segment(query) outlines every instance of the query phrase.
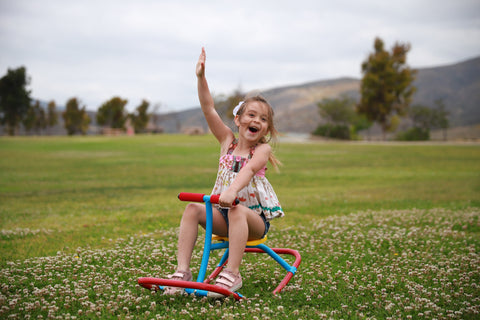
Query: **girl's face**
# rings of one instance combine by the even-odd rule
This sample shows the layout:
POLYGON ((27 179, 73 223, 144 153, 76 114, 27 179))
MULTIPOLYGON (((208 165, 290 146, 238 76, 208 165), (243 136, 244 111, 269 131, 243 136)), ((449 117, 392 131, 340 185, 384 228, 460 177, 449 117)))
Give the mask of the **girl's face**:
POLYGON ((266 136, 269 132, 269 119, 268 106, 260 102, 256 101, 251 101, 253 102, 248 102, 242 114, 235 117, 235 123, 239 129, 239 135, 247 140, 255 143, 259 141, 262 137, 266 136))

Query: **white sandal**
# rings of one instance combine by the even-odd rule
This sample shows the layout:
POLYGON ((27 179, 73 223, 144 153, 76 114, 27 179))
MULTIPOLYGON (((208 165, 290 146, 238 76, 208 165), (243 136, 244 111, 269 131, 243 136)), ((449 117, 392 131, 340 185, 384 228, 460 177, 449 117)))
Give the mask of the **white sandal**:
MULTIPOLYGON (((190 271, 182 271, 178 270, 173 274, 168 276, 169 279, 174 280, 191 281, 192 279, 192 275, 190 271)), ((184 288, 180 287, 170 287, 168 286, 164 288, 164 294, 166 295, 170 295, 183 294, 185 290, 184 288)))
MULTIPOLYGON (((243 283, 242 284, 242 279, 240 274, 236 275, 230 271, 225 269, 218 276, 216 280, 215 285, 223 288, 228 290, 232 292, 234 292, 241 288, 243 283)), ((221 298, 225 297, 224 295, 219 293, 213 292, 208 292, 208 297, 217 298, 221 298)))

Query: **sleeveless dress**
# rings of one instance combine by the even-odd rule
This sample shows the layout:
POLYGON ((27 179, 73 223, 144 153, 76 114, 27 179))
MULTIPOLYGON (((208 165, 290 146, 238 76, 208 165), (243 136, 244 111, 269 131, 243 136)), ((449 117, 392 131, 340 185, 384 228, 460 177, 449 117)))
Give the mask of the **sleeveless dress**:
MULTIPOLYGON (((265 176, 266 167, 257 172, 255 176, 250 181, 246 187, 239 191, 238 196, 240 203, 254 211, 260 215, 263 212, 267 221, 271 220, 278 217, 283 217, 284 213, 272 186, 265 176)), ((233 152, 239 142, 235 139, 230 146, 226 154, 219 159, 219 167, 215 184, 211 194, 220 194, 229 187, 236 177, 241 168, 245 166, 252 157, 256 147, 251 148, 248 158, 233 155, 233 152)), ((219 210, 219 205, 217 204, 214 206, 219 210)))

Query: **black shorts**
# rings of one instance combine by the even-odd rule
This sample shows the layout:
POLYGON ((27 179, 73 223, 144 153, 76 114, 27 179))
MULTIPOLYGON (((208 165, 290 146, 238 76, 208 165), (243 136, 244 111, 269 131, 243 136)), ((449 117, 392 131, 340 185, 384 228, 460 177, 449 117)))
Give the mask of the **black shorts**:
MULTIPOLYGON (((265 230, 263 235, 262 238, 264 238, 268 232, 268 231, 270 227, 270 222, 266 220, 266 218, 263 212, 260 215, 260 216, 264 222, 265 226, 265 230)), ((227 226, 227 231, 229 227, 228 213, 229 209, 223 208, 219 208, 219 210, 223 217, 226 222, 227 226)), ((227 233, 228 235, 228 230, 227 233)))

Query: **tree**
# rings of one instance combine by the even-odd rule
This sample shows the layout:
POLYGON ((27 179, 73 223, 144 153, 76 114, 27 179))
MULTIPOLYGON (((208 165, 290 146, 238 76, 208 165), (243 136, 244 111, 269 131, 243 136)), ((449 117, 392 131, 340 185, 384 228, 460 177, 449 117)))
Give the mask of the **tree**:
POLYGON ((45 110, 40 106, 40 101, 36 100, 35 104, 31 104, 25 115, 22 121, 26 131, 29 132, 33 130, 38 134, 47 127, 47 122, 45 110))
POLYGON ((445 105, 442 99, 439 99, 435 101, 436 108, 433 110, 435 110, 434 117, 434 128, 442 129, 443 131, 443 135, 445 142, 447 139, 447 130, 449 127, 449 121, 448 117, 450 113, 446 110, 445 105))
POLYGON ((359 130, 367 129, 370 125, 365 117, 355 112, 356 101, 347 95, 343 95, 339 98, 325 99, 318 104, 320 116, 327 121, 327 124, 321 125, 317 128, 314 134, 335 138, 346 139, 351 139, 355 137, 359 130))
POLYGON ((344 124, 345 125, 350 123, 354 116, 355 112, 353 107, 355 104, 354 100, 347 96, 343 96, 339 98, 329 99, 325 99, 321 102, 317 104, 321 117, 330 123, 344 124))
POLYGON ((399 140, 430 140, 430 129, 433 125, 434 118, 434 114, 433 110, 428 107, 421 105, 413 105, 409 111, 409 116, 413 123, 413 128, 404 133, 399 135, 399 140))
POLYGON ((56 104, 54 100, 53 100, 48 103, 47 112, 47 127, 54 127, 58 122, 58 115, 56 111, 56 104))
POLYGON ((19 125, 25 116, 30 106, 30 91, 25 88, 31 82, 27 75, 25 67, 20 67, 16 69, 8 69, 7 74, 0 79, 0 120, 1 124, 6 125, 8 134, 10 135, 14 135, 19 125))
POLYGON ((415 89, 412 85, 417 70, 410 69, 406 64, 407 54, 410 49, 410 45, 397 43, 393 47, 391 53, 384 49, 384 43, 380 38, 376 38, 374 42, 374 53, 370 54, 367 60, 362 63, 362 69, 363 77, 361 81, 361 100, 357 107, 358 112, 366 115, 369 120, 380 123, 385 140, 385 133, 392 129, 394 124, 398 121, 398 117, 406 115, 415 89))
POLYGON ((430 139, 430 129, 444 129, 444 140, 446 140, 446 130, 449 125, 448 118, 448 114, 442 101, 438 99, 435 103, 437 107, 433 108, 421 105, 415 105, 410 108, 409 112, 409 116, 413 124, 413 128, 404 133, 401 134, 397 137, 401 140, 426 140, 430 139))
POLYGON ((421 105, 415 105, 410 108, 409 113, 411 119, 413 123, 413 126, 419 128, 423 129, 428 130, 433 126, 434 116, 433 110, 428 107, 421 105))
POLYGON ((79 102, 77 98, 72 98, 67 101, 66 106, 66 110, 61 114, 64 120, 65 128, 67 131, 68 135, 73 135, 77 133, 86 134, 90 122, 90 118, 87 113, 84 105, 81 109, 79 106, 79 102))
POLYGON ((136 113, 133 113, 129 115, 130 118, 134 127, 135 133, 137 133, 144 132, 147 126, 150 119, 150 114, 148 114, 149 102, 145 100, 143 100, 141 104, 136 108, 136 113))
POLYGON ((127 117, 125 110, 125 106, 128 102, 128 100, 124 100, 119 97, 115 97, 102 104, 97 113, 97 123, 100 125, 116 129, 125 129, 125 124, 127 117))
POLYGON ((23 117, 22 122, 26 132, 30 132, 33 128, 35 123, 36 117, 35 110, 35 106, 33 105, 31 105, 23 117))

